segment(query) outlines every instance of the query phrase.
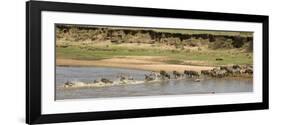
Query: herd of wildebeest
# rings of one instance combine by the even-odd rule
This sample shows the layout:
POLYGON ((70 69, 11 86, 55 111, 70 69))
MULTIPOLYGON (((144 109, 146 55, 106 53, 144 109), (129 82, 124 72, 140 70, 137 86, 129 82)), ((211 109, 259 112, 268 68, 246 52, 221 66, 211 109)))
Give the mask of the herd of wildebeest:
MULTIPOLYGON (((202 77, 222 78, 227 77, 243 77, 243 75, 252 76, 253 72, 253 67, 250 65, 232 65, 230 66, 222 66, 208 70, 201 70, 201 72, 196 71, 192 70, 184 70, 183 74, 177 71, 170 72, 170 73, 163 70, 159 72, 157 72, 153 71, 149 73, 144 75, 144 79, 143 82, 148 82, 168 80, 187 79, 192 79, 196 82, 200 82, 202 77)), ((136 82, 136 81, 133 77, 128 75, 121 74, 117 76, 119 79, 117 83, 117 81, 113 81, 109 79, 105 78, 101 78, 100 80, 95 80, 92 82, 86 84, 95 84, 99 83, 104 84, 129 84, 132 82, 136 82)), ((63 85, 66 87, 70 87, 75 85, 77 83, 68 81, 63 85)))
MULTIPOLYGON (((153 72, 148 75, 145 75, 145 80, 148 81, 159 79, 164 80, 170 79, 189 78, 200 78, 200 76, 205 77, 221 78, 228 77, 235 77, 240 76, 238 77, 243 77, 243 75, 251 76, 253 73, 253 67, 250 65, 233 65, 229 66, 222 66, 208 70, 201 70, 201 72, 196 71, 192 70, 184 70, 183 74, 177 71, 173 71, 171 75, 167 72, 163 70, 161 70, 158 74, 157 72, 153 72)), ((195 80, 198 81, 200 80, 195 80)))

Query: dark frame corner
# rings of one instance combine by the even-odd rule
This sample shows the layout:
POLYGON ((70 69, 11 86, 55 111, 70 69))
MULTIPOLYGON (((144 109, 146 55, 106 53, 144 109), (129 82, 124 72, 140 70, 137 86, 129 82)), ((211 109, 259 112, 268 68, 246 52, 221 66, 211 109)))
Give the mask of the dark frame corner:
POLYGON ((112 119, 127 118, 146 117, 157 116, 178 115, 187 114, 208 113, 219 112, 240 111, 249 110, 268 109, 269 107, 269 64, 268 49, 269 51, 269 17, 261 15, 234 14, 209 12, 189 11, 177 10, 159 9, 145 8, 127 7, 113 6, 97 5, 69 3, 53 2, 29 1, 26 4, 26 124, 52 123, 97 120, 112 119), (186 19, 190 18, 197 19, 220 20, 225 21, 234 21, 251 22, 262 23, 263 27, 263 101, 260 103, 249 103, 218 105, 204 106, 182 107, 159 108, 151 109, 126 110, 118 111, 94 112, 62 114, 57 114, 43 115, 41 111, 41 41, 41 11, 64 11, 69 12, 94 13, 124 15, 147 16, 159 17, 180 18, 186 19))

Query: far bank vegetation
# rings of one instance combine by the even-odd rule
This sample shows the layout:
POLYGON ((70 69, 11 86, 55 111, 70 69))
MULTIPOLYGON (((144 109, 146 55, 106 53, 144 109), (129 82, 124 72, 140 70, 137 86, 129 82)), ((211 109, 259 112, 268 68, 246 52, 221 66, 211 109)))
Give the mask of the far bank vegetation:
POLYGON ((253 38, 253 33, 249 32, 239 32, 217 31, 212 31, 180 29, 163 29, 123 27, 92 26, 73 25, 62 25, 56 24, 56 38, 57 58, 65 58, 91 60, 124 56, 165 56, 171 58, 165 62, 169 63, 178 64, 207 65, 216 65, 239 64, 252 64, 253 38))

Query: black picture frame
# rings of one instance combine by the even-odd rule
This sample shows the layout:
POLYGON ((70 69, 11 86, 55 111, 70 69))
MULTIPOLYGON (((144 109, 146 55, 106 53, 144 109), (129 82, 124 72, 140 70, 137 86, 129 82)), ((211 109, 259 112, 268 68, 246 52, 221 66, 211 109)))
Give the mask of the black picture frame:
POLYGON ((269 63, 268 53, 269 43, 269 17, 262 15, 233 14, 227 13, 206 12, 192 11, 174 10, 162 9, 146 8, 128 7, 97 5, 70 3, 55 2, 29 1, 26 4, 26 123, 30 124, 51 123, 80 121, 97 120, 113 119, 161 116, 191 114, 206 113, 221 112, 240 111, 249 110, 268 109, 269 107, 269 63), (109 111, 78 113, 52 114, 45 115, 41 113, 41 59, 41 11, 53 11, 68 12, 91 13, 123 15, 145 16, 152 17, 167 17, 171 18, 194 19, 230 21, 253 22, 262 23, 262 31, 263 56, 262 54, 263 62, 263 68, 262 102, 256 103, 227 104, 223 105, 208 105, 202 106, 180 107, 159 108, 130 110, 109 111))

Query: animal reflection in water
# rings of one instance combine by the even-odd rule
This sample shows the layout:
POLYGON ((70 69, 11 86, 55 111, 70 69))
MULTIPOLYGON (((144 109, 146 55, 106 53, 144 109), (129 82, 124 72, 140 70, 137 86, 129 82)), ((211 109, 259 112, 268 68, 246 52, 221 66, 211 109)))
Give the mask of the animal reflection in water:
POLYGON ((117 76, 116 80, 111 80, 106 78, 102 78, 99 80, 95 80, 91 82, 72 81, 68 81, 64 84, 64 88, 69 88, 90 87, 101 87, 119 85, 139 84, 146 83, 153 83, 162 81, 175 80, 190 79, 196 82, 200 82, 204 77, 211 77, 220 78, 229 76, 233 76, 252 75, 253 71, 252 66, 244 66, 234 65, 232 66, 223 66, 209 70, 203 70, 200 72, 195 71, 191 70, 184 70, 183 74, 177 71, 174 71, 170 73, 166 72, 167 71, 162 70, 158 72, 153 71, 147 74, 144 74, 144 79, 142 80, 136 80, 130 75, 121 73, 117 75, 117 76))

